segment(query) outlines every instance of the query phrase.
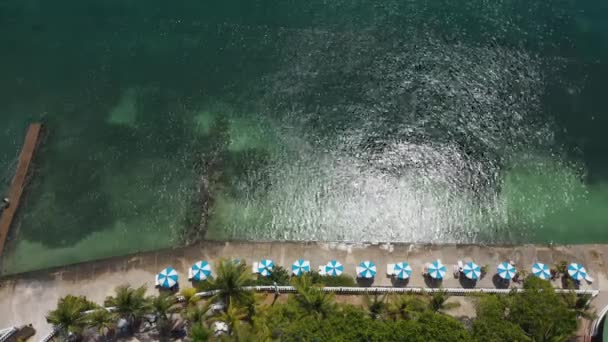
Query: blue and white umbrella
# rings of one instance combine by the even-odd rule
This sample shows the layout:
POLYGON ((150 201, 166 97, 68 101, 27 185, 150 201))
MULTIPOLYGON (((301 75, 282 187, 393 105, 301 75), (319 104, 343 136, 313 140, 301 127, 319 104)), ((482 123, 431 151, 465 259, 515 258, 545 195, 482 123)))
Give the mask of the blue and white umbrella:
POLYGON ((335 260, 330 260, 325 267, 325 272, 327 275, 334 276, 338 276, 342 274, 343 270, 343 265, 339 262, 335 260))
POLYGON ((576 263, 571 263, 568 267, 567 271, 569 276, 573 279, 579 281, 585 279, 587 276, 587 272, 585 268, 580 264, 576 263))
POLYGON ((398 279, 407 279, 411 276, 412 270, 411 266, 406 262, 399 262, 401 263, 396 263, 394 267, 394 273, 398 279))
POLYGON ((551 277, 550 270, 548 266, 542 263, 535 263, 532 268, 532 272, 533 274, 541 279, 545 280, 549 280, 551 277))
POLYGON ((437 260, 430 264, 428 268, 428 273, 432 278, 437 279, 442 279, 445 277, 446 271, 446 267, 442 264, 440 260, 437 260))
POLYGON ((481 274, 481 270, 480 266, 475 263, 471 261, 471 262, 466 263, 463 268, 463 272, 465 276, 466 277, 472 280, 477 280, 480 278, 481 274))
POLYGON ((357 273, 358 277, 363 278, 368 278, 366 279, 374 278, 377 272, 376 267, 374 263, 370 261, 362 261, 357 268, 357 273))
POLYGON ((160 286, 164 288, 171 288, 177 284, 178 279, 178 275, 176 271, 172 267, 168 267, 160 272, 157 276, 157 281, 160 286))
POLYGON ((192 279, 196 281, 200 281, 205 280, 211 277, 211 268, 210 264, 206 261, 200 261, 192 265, 191 269, 191 273, 192 279))
POLYGON ((511 280, 516 274, 516 270, 514 266, 507 262, 503 262, 499 264, 497 269, 499 277, 506 280, 511 280))
POLYGON ((293 275, 298 276, 303 274, 304 273, 310 272, 310 262, 307 260, 299 259, 293 263, 291 268, 292 272, 293 275))
POLYGON ((264 259, 259 262, 258 267, 258 273, 263 276, 267 277, 271 274, 274 267, 274 265, 273 261, 268 259, 264 259))

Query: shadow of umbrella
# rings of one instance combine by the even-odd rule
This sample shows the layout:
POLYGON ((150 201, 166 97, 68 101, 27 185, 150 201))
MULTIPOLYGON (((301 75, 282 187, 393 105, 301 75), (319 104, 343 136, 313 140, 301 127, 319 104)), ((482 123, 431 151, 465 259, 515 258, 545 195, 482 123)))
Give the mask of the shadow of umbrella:
POLYGON ((401 279, 393 276, 392 278, 391 276, 391 282, 393 287, 407 287, 407 286, 409 282, 409 278, 405 279, 401 279))
POLYGON ((373 283, 375 278, 369 278, 357 277, 356 280, 358 286, 365 287, 370 287, 373 283))
POLYGON ((175 294, 176 293, 180 291, 179 283, 176 283, 175 285, 169 288, 166 288, 161 286, 157 286, 159 293, 175 294))
POLYGON ((425 275, 424 277, 426 286, 430 288, 437 288, 441 287, 443 279, 436 279, 432 277, 429 275, 425 275))
POLYGON ((465 276, 463 275, 465 274, 461 274, 459 277, 459 281, 460 285, 464 288, 473 288, 476 286, 477 280, 470 279, 465 276))
POLYGON ((492 277, 492 281, 495 287, 499 289, 508 289, 510 286, 510 281, 502 278, 497 274, 496 274, 492 277))

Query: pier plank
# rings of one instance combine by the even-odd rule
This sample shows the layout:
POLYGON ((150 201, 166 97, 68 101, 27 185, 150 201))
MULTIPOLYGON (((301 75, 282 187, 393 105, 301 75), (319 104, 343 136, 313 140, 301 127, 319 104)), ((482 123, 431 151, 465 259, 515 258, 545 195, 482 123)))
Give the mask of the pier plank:
POLYGON ((16 172, 8 191, 8 194, 1 197, 7 197, 10 202, 9 207, 1 211, 0 218, 0 256, 2 256, 7 238, 18 208, 20 203, 21 197, 27 184, 27 177, 32 160, 39 140, 42 127, 41 123, 33 123, 29 126, 22 149, 19 156, 16 172))

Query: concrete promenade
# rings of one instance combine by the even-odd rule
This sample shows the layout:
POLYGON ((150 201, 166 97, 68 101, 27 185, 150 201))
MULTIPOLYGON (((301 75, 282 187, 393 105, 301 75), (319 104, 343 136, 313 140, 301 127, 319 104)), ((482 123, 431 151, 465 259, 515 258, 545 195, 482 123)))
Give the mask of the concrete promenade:
MULTIPOLYGON (((595 281, 591 285, 583 284, 580 289, 600 289, 600 294, 593 302, 599 312, 608 302, 605 292, 608 288, 608 245, 536 246, 418 245, 401 244, 389 245, 354 245, 322 243, 268 242, 217 242, 205 241, 191 246, 108 259, 0 278, 0 327, 32 323, 38 332, 37 337, 51 330, 44 317, 47 312, 55 307, 58 298, 68 294, 83 295, 98 303, 102 303, 104 298, 111 294, 117 285, 130 284, 134 286, 147 285, 150 295, 158 292, 154 287, 154 275, 165 267, 172 266, 179 272, 181 288, 190 286, 186 278, 191 264, 199 260, 217 261, 222 258, 229 259, 240 258, 249 264, 264 258, 274 259, 275 263, 288 269, 293 261, 300 258, 309 259, 314 269, 333 258, 344 264, 346 274, 355 275, 355 267, 363 260, 373 260, 379 269, 373 286, 392 286, 390 279, 385 276, 387 263, 406 261, 410 263, 414 271, 408 287, 426 287, 422 273, 424 264, 439 258, 448 267, 448 274, 443 282, 442 287, 461 287, 460 281, 452 276, 452 266, 459 260, 467 261, 473 260, 480 265, 489 265, 488 275, 476 284, 477 288, 495 288, 492 278, 499 262, 513 260, 517 268, 530 272, 532 264, 537 261, 552 265, 563 261, 583 263, 595 281)), ((560 280, 552 282, 557 287, 561 287, 560 280)))

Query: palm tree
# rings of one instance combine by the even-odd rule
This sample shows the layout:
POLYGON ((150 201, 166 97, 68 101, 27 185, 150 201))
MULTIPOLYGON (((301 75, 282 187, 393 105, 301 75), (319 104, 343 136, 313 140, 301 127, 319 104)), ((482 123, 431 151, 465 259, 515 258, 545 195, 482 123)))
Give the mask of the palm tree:
POLYGON ((259 341, 268 341, 273 339, 273 331, 269 325, 272 307, 270 306, 262 306, 256 309, 256 314, 251 321, 259 341))
POLYGON ((118 286, 115 290, 115 296, 111 296, 107 297, 104 303, 106 307, 114 307, 118 316, 126 320, 128 323, 131 334, 139 325, 143 317, 150 312, 150 301, 145 297, 146 287, 142 286, 137 288, 132 288, 128 285, 124 285, 122 286, 118 286))
POLYGON ((292 282, 297 292, 293 298, 300 309, 309 314, 317 314, 324 318, 328 316, 332 311, 333 313, 335 307, 333 302, 334 298, 334 294, 323 292, 320 288, 313 286, 311 277, 306 274, 300 277, 293 278, 292 282))
POLYGON ((248 323, 244 322, 248 316, 248 312, 247 308, 240 307, 233 304, 230 304, 224 312, 211 318, 209 322, 222 322, 227 324, 230 332, 230 340, 233 341, 245 342, 252 341, 257 341, 252 331, 251 327, 248 323))
POLYGON ((390 317, 394 320, 403 319, 407 320, 414 319, 418 318, 424 311, 428 310, 429 302, 423 297, 408 294, 391 298, 390 302, 387 309, 390 317))
POLYGON ((161 293, 160 295, 152 297, 147 297, 150 304, 150 312, 155 316, 157 329, 161 337, 165 337, 169 334, 171 326, 172 320, 170 319, 170 315, 179 309, 175 307, 176 301, 173 295, 165 293, 161 293))
POLYGON ((240 323, 235 329, 232 333, 231 337, 233 341, 240 342, 256 342, 261 340, 255 335, 253 331, 252 326, 246 323, 240 323))
POLYGON ((238 327, 241 322, 247 318, 247 313, 246 309, 230 304, 226 310, 218 315, 211 318, 210 322, 225 322, 232 331, 238 327))
POLYGON ((106 340, 108 335, 109 335, 114 331, 116 323, 116 317, 111 313, 104 308, 102 308, 93 311, 86 315, 86 321, 87 325, 91 327, 96 328, 103 341, 106 340))
POLYGON ((188 307, 195 305, 199 302, 200 298, 200 297, 196 296, 197 291, 196 288, 189 287, 191 288, 185 288, 180 291, 180 295, 184 298, 184 302, 187 308, 188 307))
POLYGON ((210 339, 213 334, 210 330, 200 323, 193 325, 189 335, 192 342, 206 342, 210 339))
POLYGON ((212 287, 221 291, 211 298, 212 302, 220 301, 226 305, 235 304, 246 306, 251 306, 255 300, 252 292, 244 290, 243 287, 246 286, 251 285, 253 279, 247 268, 246 264, 240 262, 236 262, 221 260, 216 266, 217 277, 209 281, 212 287))
POLYGON ((61 339, 66 341, 71 340, 80 340, 82 332, 86 326, 86 320, 83 313, 87 308, 86 300, 82 298, 70 295, 58 299, 57 309, 48 312, 46 318, 47 322, 51 324, 56 328, 61 339))
POLYGON ((387 301, 387 295, 378 295, 377 293, 373 295, 373 297, 366 294, 364 298, 364 302, 370 314, 373 319, 377 319, 381 317, 386 313, 388 308, 387 301))
POLYGON ((170 294, 166 293, 162 293, 157 296, 148 297, 147 300, 150 304, 150 313, 154 314, 157 319, 168 319, 169 315, 177 311, 177 308, 175 308, 176 300, 174 296, 170 294))
POLYGON ((207 314, 209 310, 209 304, 205 304, 203 305, 193 305, 185 309, 182 313, 182 317, 193 326, 197 324, 203 323, 207 314))
POLYGON ((207 335, 212 333, 204 326, 205 320, 208 316, 210 302, 206 302, 202 304, 202 306, 200 302, 195 304, 188 306, 181 312, 182 317, 186 323, 185 327, 191 337, 193 341, 207 341, 207 339, 203 338, 205 336, 209 336, 207 335), (201 339, 194 338, 195 334, 197 336, 202 336, 201 339))
POLYGON ((446 291, 442 290, 431 293, 430 297, 429 308, 433 311, 437 312, 441 310, 448 310, 460 306, 460 303, 447 303, 449 296, 446 291))

